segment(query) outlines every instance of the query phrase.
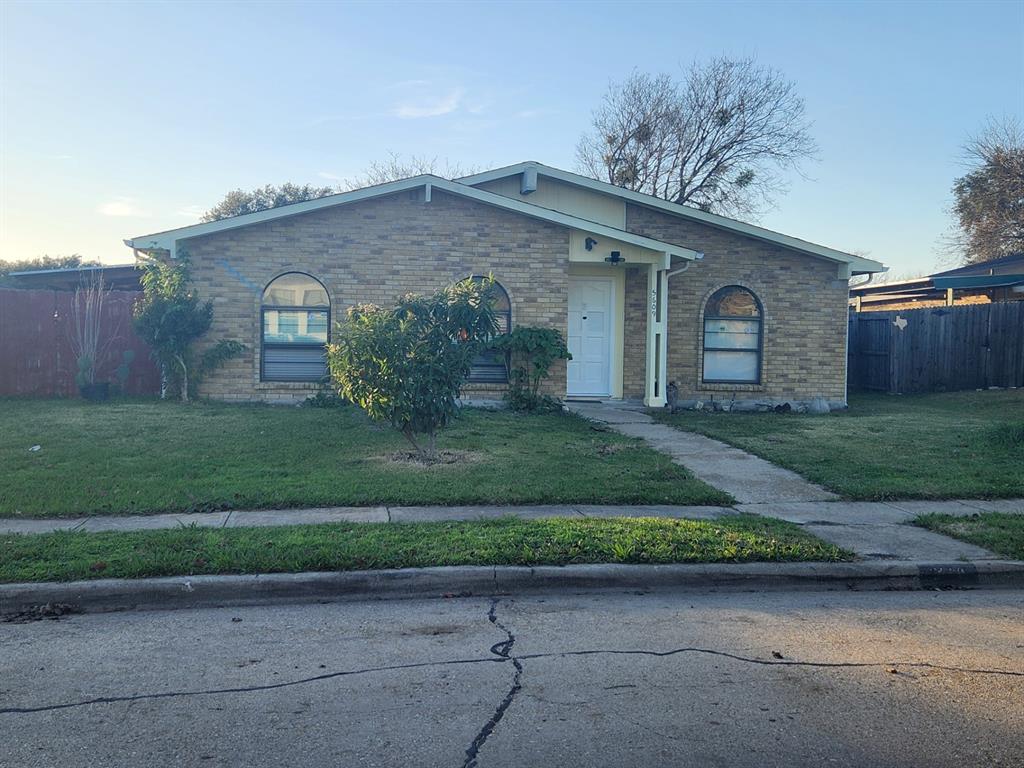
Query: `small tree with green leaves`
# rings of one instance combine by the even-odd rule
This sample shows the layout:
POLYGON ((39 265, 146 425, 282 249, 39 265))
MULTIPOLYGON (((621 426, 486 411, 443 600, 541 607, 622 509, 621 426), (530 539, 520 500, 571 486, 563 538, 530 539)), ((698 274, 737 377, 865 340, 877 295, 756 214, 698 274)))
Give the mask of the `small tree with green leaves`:
POLYGON ((492 348, 507 353, 511 361, 510 380, 507 399, 513 410, 528 411, 545 411, 560 409, 560 402, 555 398, 540 394, 541 382, 549 376, 551 365, 557 360, 571 360, 571 355, 560 332, 555 329, 524 326, 518 326, 510 333, 497 337, 492 343, 492 348))
POLYGON ((458 395, 469 374, 474 359, 499 330, 493 308, 493 280, 479 281, 468 279, 427 296, 406 295, 390 310, 366 303, 349 309, 346 322, 339 324, 334 342, 327 347, 331 376, 341 396, 362 408, 372 419, 388 422, 401 433, 425 461, 437 461, 436 434, 456 416, 458 395))
POLYGON ((165 382, 172 391, 177 391, 183 403, 190 399, 190 388, 194 389, 202 375, 243 351, 245 346, 236 341, 221 339, 207 349, 196 359, 191 346, 210 329, 213 317, 212 301, 201 302, 197 292, 189 286, 189 264, 187 255, 182 253, 174 260, 145 257, 141 265, 143 294, 134 307, 133 325, 137 334, 149 344, 162 368, 165 382))

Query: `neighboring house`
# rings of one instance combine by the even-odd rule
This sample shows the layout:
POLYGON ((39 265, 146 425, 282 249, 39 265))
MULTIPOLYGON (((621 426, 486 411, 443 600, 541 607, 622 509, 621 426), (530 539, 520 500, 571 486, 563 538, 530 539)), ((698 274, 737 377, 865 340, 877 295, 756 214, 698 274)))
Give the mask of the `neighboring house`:
MULTIPOLYGON (((642 399, 649 406, 663 406, 670 391, 681 401, 802 402, 822 396, 834 406, 845 405, 848 278, 885 269, 873 261, 532 162, 527 162, 451 181, 425 175, 255 213, 125 240, 136 251, 190 256, 196 288, 215 303, 215 319, 209 339, 232 338, 247 344, 247 351, 204 380, 203 395, 226 400, 296 401, 310 395, 325 373, 323 347, 334 323, 344 320, 347 307, 365 302, 387 305, 406 292, 426 292, 465 277, 492 275, 501 286, 503 326, 551 326, 565 334, 574 359, 554 370, 549 391, 562 397, 642 399)), ((499 397, 507 375, 500 361, 480 359, 463 394, 471 398, 499 397)))
POLYGON ((0 282, 6 287, 25 289, 43 289, 65 291, 74 291, 93 276, 101 275, 106 286, 114 290, 133 291, 141 290, 138 269, 134 263, 124 264, 93 266, 95 265, 63 268, 9 272, 0 282))
POLYGON ((1022 253, 933 274, 926 277, 876 284, 862 284, 851 289, 849 304, 857 312, 900 310, 1024 300, 1024 253, 1022 253))

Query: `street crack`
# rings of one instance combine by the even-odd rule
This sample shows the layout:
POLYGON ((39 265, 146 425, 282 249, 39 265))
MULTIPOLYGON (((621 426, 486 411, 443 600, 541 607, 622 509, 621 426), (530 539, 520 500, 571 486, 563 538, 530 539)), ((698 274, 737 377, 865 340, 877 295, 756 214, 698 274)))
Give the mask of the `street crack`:
POLYGON ((506 639, 496 643, 489 649, 496 661, 511 662, 515 670, 511 687, 490 718, 481 729, 466 750, 466 757, 462 768, 476 768, 479 751, 497 726, 520 690, 523 667, 519 658, 513 657, 511 652, 516 640, 515 636, 497 617, 497 608, 500 598, 492 598, 487 619, 506 635, 506 639))
POLYGON ((511 655, 515 635, 497 619, 496 611, 499 600, 494 598, 488 614, 488 620, 508 636, 490 647, 490 656, 419 662, 336 671, 279 683, 225 688, 171 691, 95 697, 82 700, 37 706, 0 708, 0 715, 28 714, 64 710, 101 704, 134 702, 138 701, 251 693, 277 690, 329 680, 380 672, 492 663, 497 664, 511 663, 515 669, 512 686, 489 720, 479 732, 467 750, 464 768, 473 768, 480 748, 495 729, 521 688, 522 662, 532 660, 609 655, 667 658, 687 654, 710 655, 748 664, 773 667, 799 667, 823 669, 858 669, 881 668, 891 673, 893 669, 915 668, 966 674, 1018 677, 1024 678, 1024 671, 989 668, 973 668, 922 662, 883 661, 879 662, 822 662, 750 657, 719 650, 699 647, 683 647, 662 651, 639 649, 594 649, 511 655))
POLYGON ((0 714, 26 714, 60 710, 99 704, 129 702, 148 700, 261 692, 281 689, 344 677, 355 676, 377 672, 484 663, 503 663, 506 659, 490 657, 458 659, 391 665, 339 671, 278 683, 227 688, 160 692, 128 695, 98 697, 72 702, 32 707, 12 707, 0 708, 0 714))

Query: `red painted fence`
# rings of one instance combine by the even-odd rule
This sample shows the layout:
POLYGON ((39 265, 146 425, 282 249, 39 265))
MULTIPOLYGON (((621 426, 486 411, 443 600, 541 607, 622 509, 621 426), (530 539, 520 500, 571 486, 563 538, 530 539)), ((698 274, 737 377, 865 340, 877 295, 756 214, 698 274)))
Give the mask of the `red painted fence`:
MULTIPOLYGON (((0 289, 0 396, 29 396, 33 397, 78 396, 76 380, 77 364, 69 339, 74 293, 69 291, 0 289)), ((154 395, 159 393, 160 383, 159 371, 151 356, 149 347, 135 334, 131 324, 131 308, 140 292, 112 291, 106 302, 103 318, 104 339, 112 339, 105 358, 98 361, 96 381, 122 385, 117 370, 124 360, 126 350, 134 353, 123 383, 123 393, 129 395, 154 395)))

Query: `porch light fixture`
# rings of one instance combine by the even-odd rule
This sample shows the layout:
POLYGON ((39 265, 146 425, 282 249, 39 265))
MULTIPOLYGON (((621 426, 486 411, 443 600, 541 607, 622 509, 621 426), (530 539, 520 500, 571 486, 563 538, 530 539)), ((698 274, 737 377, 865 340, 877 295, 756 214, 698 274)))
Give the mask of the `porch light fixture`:
POLYGON ((585 239, 585 249, 588 251, 592 251, 594 246, 599 242, 590 236, 585 239))
POLYGON ((622 257, 620 251, 611 251, 610 256, 605 258, 605 261, 612 264, 617 264, 622 263, 626 261, 626 259, 622 257))

